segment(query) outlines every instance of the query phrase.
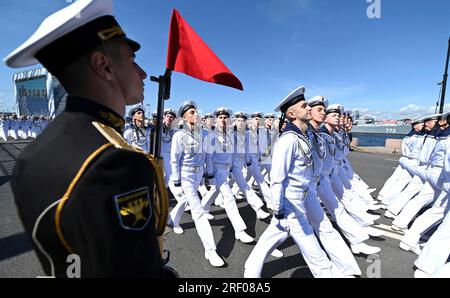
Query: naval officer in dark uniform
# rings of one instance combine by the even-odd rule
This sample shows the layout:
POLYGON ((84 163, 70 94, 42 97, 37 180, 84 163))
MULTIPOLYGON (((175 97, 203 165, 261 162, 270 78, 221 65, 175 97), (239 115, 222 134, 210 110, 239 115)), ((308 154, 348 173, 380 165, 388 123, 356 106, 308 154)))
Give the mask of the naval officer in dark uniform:
POLYGON ((56 76, 69 94, 65 111, 60 114, 35 141, 28 145, 16 162, 11 183, 14 196, 20 217, 46 274, 50 276, 65 277, 163 277, 167 271, 161 256, 161 246, 158 237, 164 229, 167 215, 167 195, 161 170, 152 156, 130 146, 121 136, 124 125, 125 106, 141 102, 143 97, 145 73, 134 60, 136 51, 141 47, 138 43, 128 39, 113 15, 111 0, 100 1, 80 0, 48 17, 41 26, 27 41, 5 58, 5 63, 11 67, 21 67, 40 63, 56 76), (78 270, 70 266, 75 264, 70 260, 77 260, 78 270))

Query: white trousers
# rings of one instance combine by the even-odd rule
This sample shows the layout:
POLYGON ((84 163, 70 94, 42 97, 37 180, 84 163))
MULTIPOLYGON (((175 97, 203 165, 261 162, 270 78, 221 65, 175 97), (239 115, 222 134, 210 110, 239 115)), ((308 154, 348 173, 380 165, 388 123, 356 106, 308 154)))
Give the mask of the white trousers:
POLYGON ((10 135, 13 139, 18 140, 18 131, 15 129, 11 129, 8 131, 9 135, 9 137, 10 135))
POLYGON ((343 164, 344 168, 346 171, 347 176, 349 179, 349 180, 354 182, 355 183, 356 183, 366 190, 370 188, 364 181, 354 170, 352 167, 350 162, 346 156, 343 160, 343 164))
POLYGON ((411 179, 411 180, 405 189, 394 198, 392 198, 392 203, 388 205, 388 210, 395 215, 398 215, 407 203, 410 200, 416 195, 418 194, 424 185, 424 184, 420 177, 416 175, 411 179))
POLYGON ((254 211, 256 212, 262 208, 264 204, 262 201, 255 192, 248 184, 243 174, 243 163, 233 163, 232 169, 232 173, 235 181, 241 191, 244 192, 247 201, 254 211))
POLYGON ((320 205, 317 195, 315 183, 310 183, 308 193, 305 200, 306 216, 333 264, 338 268, 343 275, 361 275, 361 272, 357 263, 351 251, 337 230, 333 226, 331 222, 320 205))
POLYGON ((351 189, 345 188, 342 183, 338 176, 333 172, 330 177, 332 189, 336 196, 343 205, 346 210, 361 226, 366 227, 372 225, 374 221, 370 217, 370 215, 366 212, 366 208, 362 208, 360 204, 355 197, 351 189))
POLYGON ((374 202, 374 200, 366 187, 355 178, 352 180, 350 180, 347 174, 347 170, 344 167, 345 163, 342 163, 339 167, 339 169, 337 173, 343 184, 346 188, 350 188, 353 192, 356 195, 361 199, 357 201, 361 203, 361 207, 364 207, 363 206, 367 209, 366 205, 370 204, 374 202))
POLYGON ((274 218, 259 239, 247 260, 245 264, 245 276, 255 278, 261 277, 262 268, 265 261, 275 248, 280 245, 290 236, 292 236, 314 277, 319 278, 329 278, 338 275, 338 271, 329 260, 326 254, 322 249, 309 223, 305 216, 304 206, 305 202, 302 200, 292 200, 284 199, 283 205, 287 228, 286 230, 280 230, 276 225, 278 221, 274 218))
POLYGON ((203 244, 205 251, 210 250, 216 250, 212 229, 210 224, 204 213, 197 191, 199 185, 203 175, 203 171, 195 172, 181 171, 182 191, 184 195, 178 196, 179 201, 170 213, 170 217, 174 225, 175 226, 179 225, 180 220, 188 203, 191 208, 191 214, 198 234, 203 244))
POLYGON ((409 223, 419 212, 422 208, 430 204, 438 199, 442 191, 442 183, 439 179, 442 172, 442 168, 430 166, 426 170, 426 174, 427 182, 425 183, 417 196, 408 201, 398 216, 393 223, 399 227, 407 228, 409 223))
POLYGON ((410 228, 406 232, 401 241, 412 247, 414 247, 418 245, 421 237, 431 229, 437 225, 441 223, 446 214, 449 210, 449 205, 448 203, 450 195, 443 191, 442 191, 437 200, 434 202, 432 207, 428 209, 415 220, 410 228))
POLYGON ((171 176, 172 172, 170 161, 171 157, 170 158, 170 153, 161 153, 163 159, 164 165, 164 166, 165 182, 167 187, 169 184, 169 180, 171 176))
POLYGON ((271 199, 271 192, 269 187, 265 181, 265 180, 261 172, 259 165, 259 163, 255 162, 253 162, 247 169, 247 175, 246 180, 248 181, 252 176, 260 188, 266 202, 266 203, 270 203, 271 199))
POLYGON ((6 128, 0 128, 0 139, 2 139, 6 142, 7 141, 8 133, 8 129, 6 128))
POLYGON ((444 266, 449 256, 450 252, 450 212, 448 212, 445 217, 443 221, 438 228, 430 238, 422 251, 420 255, 414 264, 421 270, 431 275, 433 274, 443 266, 444 266))
POLYGON ((211 205, 218 194, 220 192, 223 198, 224 208, 228 217, 229 218, 236 233, 243 231, 247 228, 244 221, 239 213, 235 198, 230 188, 228 181, 228 177, 230 170, 230 166, 214 164, 215 169, 214 176, 216 183, 216 187, 212 193, 208 193, 208 195, 203 198, 201 204, 203 209, 207 212, 209 212, 211 205))
POLYGON ((369 236, 363 227, 351 216, 348 213, 341 202, 337 198, 332 189, 330 181, 328 175, 321 177, 320 183, 317 188, 318 195, 320 199, 339 227, 348 241, 352 244, 359 244, 365 240, 369 239, 369 236))
POLYGON ((383 187, 382 191, 382 194, 380 190, 379 198, 383 199, 382 200, 382 203, 388 206, 392 204, 396 199, 399 194, 404 190, 411 181, 413 178, 409 172, 409 171, 403 168, 401 168, 401 170, 395 180, 392 181, 392 185, 388 187, 383 187))
POLYGON ((260 163, 260 167, 261 173, 263 176, 266 182, 266 183, 270 184, 271 179, 270 179, 271 163, 271 160, 267 160, 268 161, 264 163, 260 163), (268 163, 269 161, 270 161, 270 163, 268 163))
POLYGON ((450 262, 447 263, 439 268, 432 276, 432 278, 450 278, 450 262))
POLYGON ((426 182, 418 194, 406 203, 404 207, 392 223, 393 224, 401 228, 407 229, 409 224, 422 208, 430 204, 438 198, 441 191, 433 188, 429 182, 426 182))
POLYGON ((385 197, 389 190, 395 183, 401 174, 403 170, 403 167, 399 164, 396 168, 392 175, 386 180, 383 186, 379 192, 378 195, 380 199, 384 197, 385 197))

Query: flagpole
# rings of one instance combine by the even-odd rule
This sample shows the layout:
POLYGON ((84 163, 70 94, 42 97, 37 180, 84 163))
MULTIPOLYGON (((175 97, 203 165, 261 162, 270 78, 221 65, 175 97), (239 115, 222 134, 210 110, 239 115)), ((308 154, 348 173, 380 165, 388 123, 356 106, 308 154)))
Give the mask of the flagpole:
MULTIPOLYGON (((158 200, 155 201, 155 209, 161 213, 159 221, 165 221, 157 224, 159 228, 160 224, 165 225, 168 217, 169 200, 167 191, 165 187, 163 172, 164 164, 161 154, 161 145, 162 133, 164 106, 164 101, 170 99, 171 77, 172 70, 166 69, 165 74, 159 77, 151 76, 150 80, 158 83, 159 87, 158 92, 157 117, 156 126, 156 131, 153 137, 153 147, 151 152, 156 159, 160 167, 160 171, 155 174, 161 176, 159 180, 162 184, 160 186, 161 192, 158 200)), ((165 250, 164 249, 164 238, 162 234, 157 236, 160 249, 161 257, 165 258, 165 261, 169 261, 170 256, 169 251, 167 257, 164 257, 165 250)), ((177 275, 176 270, 173 270, 174 274, 177 275)))
POLYGON ((166 68, 165 74, 159 77, 151 76, 150 80, 159 84, 158 94, 157 114, 156 131, 154 137, 154 145, 152 149, 152 153, 156 158, 160 159, 162 158, 161 153, 161 140, 163 124, 164 105, 164 101, 170 99, 171 79, 172 70, 166 68))
POLYGON ((450 37, 448 40, 448 48, 446 61, 445 70, 442 83, 441 99, 440 104, 439 113, 443 113, 445 100, 446 87, 447 83, 448 69, 450 53, 450 37))

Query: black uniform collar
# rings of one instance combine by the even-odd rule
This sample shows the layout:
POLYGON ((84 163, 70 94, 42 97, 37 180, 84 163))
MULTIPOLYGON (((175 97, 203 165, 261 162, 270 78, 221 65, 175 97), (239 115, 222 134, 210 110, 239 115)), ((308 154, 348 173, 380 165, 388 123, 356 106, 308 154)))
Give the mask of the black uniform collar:
POLYGON ((65 111, 70 112, 79 112, 87 114, 97 119, 98 121, 111 127, 121 134, 123 133, 125 122, 123 118, 117 113, 109 108, 105 106, 88 99, 80 97, 69 95, 67 99, 65 111))

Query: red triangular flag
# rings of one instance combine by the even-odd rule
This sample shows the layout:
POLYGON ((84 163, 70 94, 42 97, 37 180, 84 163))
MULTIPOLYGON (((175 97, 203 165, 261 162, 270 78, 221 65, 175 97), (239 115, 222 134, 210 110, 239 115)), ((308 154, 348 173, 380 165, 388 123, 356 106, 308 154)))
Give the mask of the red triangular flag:
POLYGON ((214 53, 182 17, 176 9, 174 9, 171 19, 168 50, 166 67, 171 70, 183 73, 201 80, 224 85, 238 89, 243 90, 241 82, 214 53))

